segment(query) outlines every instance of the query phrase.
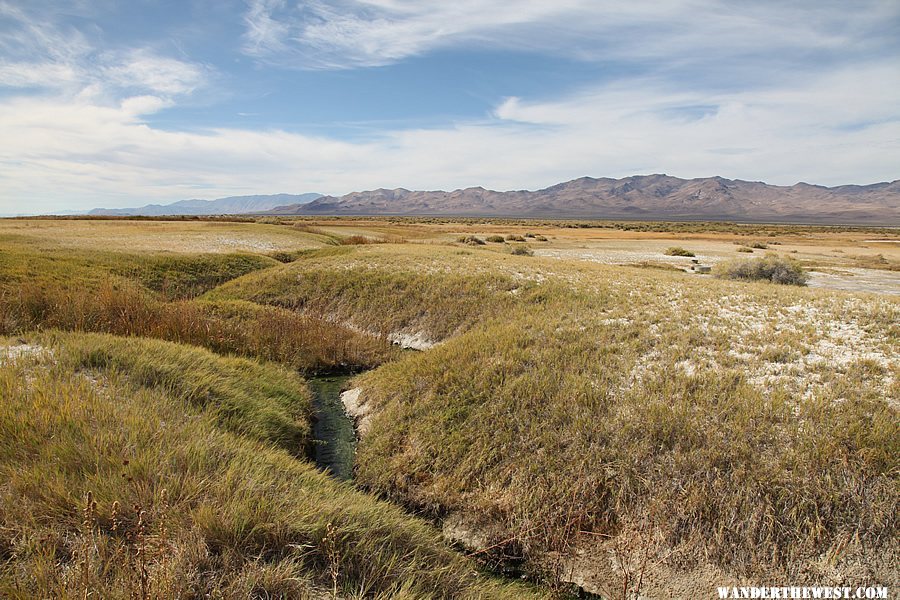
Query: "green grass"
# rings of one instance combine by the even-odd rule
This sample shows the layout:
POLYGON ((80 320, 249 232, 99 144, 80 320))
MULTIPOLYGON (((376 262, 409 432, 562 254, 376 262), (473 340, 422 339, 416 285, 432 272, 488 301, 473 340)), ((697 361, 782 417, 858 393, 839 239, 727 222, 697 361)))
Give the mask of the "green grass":
POLYGON ((526 587, 499 583, 477 574, 472 564, 446 546, 427 524, 336 482, 294 455, 295 435, 284 435, 308 409, 308 397, 298 377, 284 370, 165 343, 76 334, 52 334, 27 339, 42 348, 34 354, 0 362, 0 387, 5 409, 0 414, 0 475, 5 483, 0 494, 0 595, 10 598, 52 597, 56 598, 261 597, 322 598, 334 592, 344 598, 517 598, 538 597, 526 587))
POLYGON ((113 268, 113 273, 139 282, 149 289, 159 292, 168 299, 180 299, 196 297, 228 281, 249 273, 276 265, 276 260, 267 256, 248 254, 207 254, 203 255, 169 255, 142 257, 134 257, 131 264, 113 268))
POLYGON ((285 368, 271 363, 261 364, 247 359, 222 357, 205 350, 163 341, 90 334, 78 335, 51 333, 38 339, 38 344, 58 349, 58 355, 53 358, 63 367, 74 372, 87 371, 115 372, 126 374, 130 383, 143 387, 163 390, 167 395, 201 409, 225 429, 283 448, 293 454, 305 456, 310 443, 311 398, 302 378, 285 368))

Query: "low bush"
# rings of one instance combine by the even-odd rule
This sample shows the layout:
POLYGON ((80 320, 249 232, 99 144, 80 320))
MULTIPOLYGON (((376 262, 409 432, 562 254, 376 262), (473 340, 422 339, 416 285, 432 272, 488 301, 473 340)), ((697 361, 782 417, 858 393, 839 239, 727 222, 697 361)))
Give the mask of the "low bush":
POLYGON ((694 257, 696 254, 682 247, 674 246, 669 248, 665 251, 665 255, 670 256, 690 257, 694 257))
POLYGON ((533 256, 533 251, 528 246, 523 244, 524 245, 517 245, 512 248, 511 254, 519 256, 533 256))
POLYGON ((365 236, 359 235, 351 235, 340 240, 340 245, 364 245, 369 244, 376 243, 376 240, 365 236))
POLYGON ((753 253, 753 249, 747 246, 740 246, 737 248, 737 252, 744 253, 753 253))
POLYGON ((505 241, 503 236, 501 235, 491 235, 486 237, 486 241, 488 242, 495 243, 502 243, 505 241))
POLYGON ((457 238, 457 242, 462 243, 469 245, 476 246, 481 245, 485 245, 485 241, 478 237, 473 235, 467 236, 461 236, 457 238))
POLYGON ((900 261, 886 259, 881 253, 873 256, 859 256, 853 257, 856 262, 856 266, 863 268, 875 269, 893 271, 900 271, 900 261))
POLYGON ((523 236, 514 234, 510 234, 506 236, 506 240, 508 241, 521 242, 525 242, 526 240, 523 236))
POLYGON ((716 266, 715 273, 719 278, 741 280, 767 281, 778 284, 799 285, 806 285, 808 278, 808 274, 798 261, 787 258, 783 258, 773 253, 768 253, 765 258, 729 261, 716 266))

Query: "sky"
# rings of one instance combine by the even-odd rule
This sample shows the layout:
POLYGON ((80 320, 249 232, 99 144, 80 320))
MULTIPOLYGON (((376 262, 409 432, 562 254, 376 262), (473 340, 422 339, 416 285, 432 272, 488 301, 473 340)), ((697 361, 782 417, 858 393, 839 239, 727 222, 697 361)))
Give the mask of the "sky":
POLYGON ((900 3, 896 0, 662 0, 651 2, 592 0, 75 0, 0 0, 0 214, 47 213, 248 194, 316 192, 335 195, 373 188, 454 189, 478 185, 494 189, 537 189, 582 176, 609 177, 661 173, 688 178, 716 175, 786 185, 802 181, 824 185, 863 184, 900 179, 900 3))

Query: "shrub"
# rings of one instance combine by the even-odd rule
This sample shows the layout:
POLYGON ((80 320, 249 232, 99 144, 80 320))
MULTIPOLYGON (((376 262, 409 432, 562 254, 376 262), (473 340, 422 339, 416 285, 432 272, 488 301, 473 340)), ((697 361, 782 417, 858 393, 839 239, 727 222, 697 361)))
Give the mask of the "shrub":
POLYGON ((717 276, 725 279, 748 280, 769 281, 773 283, 795 285, 805 285, 808 280, 808 275, 799 262, 792 259, 780 257, 773 253, 769 253, 764 258, 728 261, 717 266, 716 271, 717 276))
POLYGON ((535 234, 528 232, 530 233, 526 233, 524 237, 527 238, 534 238, 536 237, 535 234))
POLYGON ((296 254, 286 251, 273 251, 266 255, 284 264, 292 262, 296 259, 296 254))
POLYGON ((853 257, 856 262, 858 267, 864 268, 885 270, 894 271, 900 271, 900 262, 892 260, 888 260, 881 253, 873 256, 857 256, 853 257))
POLYGON ((524 256, 533 256, 533 251, 526 245, 516 245, 511 249, 511 254, 515 255, 524 256))
POLYGON ((747 246, 740 246, 737 248, 737 252, 746 253, 753 253, 753 249, 747 246))
POLYGON ((752 242, 750 245, 751 248, 758 249, 767 249, 768 247, 767 243, 761 242, 752 242))
POLYGON ((461 236, 457 238, 457 242, 462 243, 469 245, 475 246, 480 245, 485 245, 485 241, 478 237, 473 235, 467 236, 461 236))
POLYGON ((535 237, 536 241, 539 241, 544 242, 548 241, 548 238, 542 235, 538 235, 535 237))
POLYGON ((696 254, 684 248, 675 246, 677 247, 670 247, 665 251, 665 255, 670 256, 692 257, 696 254))
POLYGON ((503 243, 505 238, 501 235, 493 235, 486 237, 486 242, 496 243, 503 243))
POLYGON ((520 235, 512 234, 510 234, 506 236, 506 241, 524 242, 526 241, 524 237, 520 235))
POLYGON ((340 244, 343 245, 365 245, 375 243, 377 242, 371 238, 365 236, 359 235, 352 235, 345 238, 341 239, 340 244))

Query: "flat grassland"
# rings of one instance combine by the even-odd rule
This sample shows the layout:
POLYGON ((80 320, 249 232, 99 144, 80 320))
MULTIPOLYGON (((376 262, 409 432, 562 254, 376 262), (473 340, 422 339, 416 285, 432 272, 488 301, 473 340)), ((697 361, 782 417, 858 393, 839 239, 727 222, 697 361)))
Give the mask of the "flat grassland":
POLYGON ((5 410, 0 467, 9 482, 0 498, 0 593, 14 597, 168 595, 487 598, 564 595, 578 589, 608 597, 691 597, 712 594, 715 585, 775 581, 817 584, 900 585, 897 520, 900 447, 900 236, 898 230, 717 224, 531 222, 425 219, 137 220, 0 220, 0 365, 5 410), (338 370, 367 370, 352 381, 364 419, 353 487, 331 480, 309 463, 311 406, 303 377, 338 370), (694 263, 712 266, 766 255, 797 261, 811 271, 809 287, 721 279, 688 271, 694 263), (497 580, 477 568, 520 571, 538 587, 497 580), (402 353, 391 341, 423 351, 402 353))

